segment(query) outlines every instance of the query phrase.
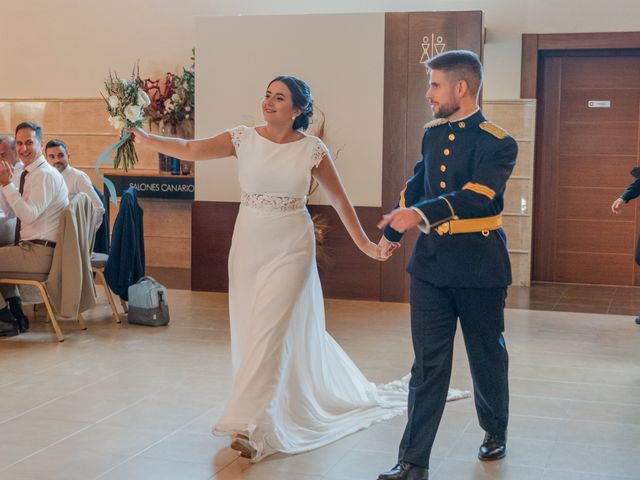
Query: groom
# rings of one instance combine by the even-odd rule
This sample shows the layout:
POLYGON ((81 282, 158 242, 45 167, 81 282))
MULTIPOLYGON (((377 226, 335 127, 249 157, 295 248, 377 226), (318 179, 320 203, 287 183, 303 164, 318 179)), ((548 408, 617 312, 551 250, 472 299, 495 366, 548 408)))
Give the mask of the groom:
POLYGON ((448 51, 425 62, 430 71, 430 85, 426 95, 436 120, 427 124, 422 143, 422 156, 401 193, 396 209, 384 216, 378 226, 385 229, 379 245, 388 250, 409 229, 418 227, 421 231, 408 266, 411 279, 410 295, 412 336, 415 358, 412 368, 408 404, 408 422, 399 448, 398 463, 393 469, 379 475, 378 480, 427 480, 430 454, 445 405, 451 372, 454 339, 458 318, 461 325, 473 380, 475 404, 480 424, 486 433, 478 455, 480 460, 497 460, 505 456, 508 415, 508 356, 503 336, 506 290, 511 281, 511 272, 505 234, 501 226, 505 186, 515 164, 517 144, 505 131, 485 119, 478 105, 478 96, 484 71, 477 55, 468 51, 448 51))

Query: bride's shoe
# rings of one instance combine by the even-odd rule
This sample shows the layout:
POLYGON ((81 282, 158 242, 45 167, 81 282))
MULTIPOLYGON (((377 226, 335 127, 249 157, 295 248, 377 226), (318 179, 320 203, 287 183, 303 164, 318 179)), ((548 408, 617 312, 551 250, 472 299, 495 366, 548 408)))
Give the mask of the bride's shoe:
POLYGON ((251 443, 248 436, 241 434, 236 434, 233 438, 230 448, 240 452, 240 456, 244 458, 252 459, 256 458, 257 454, 257 450, 251 443))

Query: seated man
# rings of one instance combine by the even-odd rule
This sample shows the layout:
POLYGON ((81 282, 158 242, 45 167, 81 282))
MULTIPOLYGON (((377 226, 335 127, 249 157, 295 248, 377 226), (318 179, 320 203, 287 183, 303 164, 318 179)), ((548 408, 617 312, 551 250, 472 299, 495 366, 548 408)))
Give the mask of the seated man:
MULTIPOLYGON (((18 157, 15 147, 15 138, 11 135, 0 135, 0 161, 6 161, 9 165, 13 166, 13 182, 18 188, 20 176, 24 168, 24 164, 18 157)), ((0 206, 0 246, 9 245, 13 244, 15 236, 15 218, 8 218, 0 206)))
MULTIPOLYGON (((19 180, 18 188, 12 181, 14 174, 12 166, 7 161, 0 161, 0 206, 9 217, 17 217, 15 245, 0 248, 0 277, 16 272, 25 273, 49 273, 62 212, 68 204, 68 191, 61 174, 47 163, 42 153, 44 144, 42 128, 33 122, 24 122, 15 127, 16 151, 25 166, 19 180)), ((16 285, 0 285, 0 336, 13 336, 28 329, 28 324, 21 307, 21 302, 16 285)))
POLYGON ((95 191, 88 175, 82 171, 73 167, 69 163, 70 155, 67 145, 61 140, 55 139, 49 141, 45 147, 45 154, 48 162, 61 173, 68 189, 69 195, 69 200, 82 191, 88 195, 95 210, 95 223, 94 225, 96 232, 102 223, 105 210, 102 202, 95 191))

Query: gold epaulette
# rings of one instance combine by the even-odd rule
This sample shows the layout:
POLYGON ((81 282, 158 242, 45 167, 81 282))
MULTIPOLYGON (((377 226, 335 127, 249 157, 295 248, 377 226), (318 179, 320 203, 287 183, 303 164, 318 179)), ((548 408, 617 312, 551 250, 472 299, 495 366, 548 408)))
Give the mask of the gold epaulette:
POLYGON ((448 123, 448 120, 443 118, 439 118, 441 119, 436 119, 431 121, 424 125, 424 129, 429 129, 434 127, 448 123))
POLYGON ((479 124, 479 128, 489 133, 499 139, 504 139, 509 135, 508 132, 497 125, 488 121, 484 121, 479 124))

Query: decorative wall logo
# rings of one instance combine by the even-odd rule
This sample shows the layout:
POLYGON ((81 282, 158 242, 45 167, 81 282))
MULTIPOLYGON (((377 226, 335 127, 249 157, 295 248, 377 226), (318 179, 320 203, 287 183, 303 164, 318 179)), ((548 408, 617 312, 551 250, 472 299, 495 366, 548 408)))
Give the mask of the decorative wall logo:
POLYGON ((443 52, 446 46, 443 35, 435 34, 432 33, 430 36, 424 36, 422 42, 422 48, 423 52, 419 63, 423 63, 432 57, 443 52))

